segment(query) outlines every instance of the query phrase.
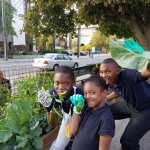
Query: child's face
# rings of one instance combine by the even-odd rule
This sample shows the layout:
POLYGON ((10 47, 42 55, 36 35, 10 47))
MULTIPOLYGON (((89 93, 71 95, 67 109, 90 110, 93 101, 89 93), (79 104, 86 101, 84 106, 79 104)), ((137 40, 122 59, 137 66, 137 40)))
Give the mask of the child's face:
POLYGON ((105 105, 104 100, 107 94, 107 90, 102 90, 101 87, 97 86, 95 82, 90 81, 85 83, 83 88, 84 90, 84 98, 87 103, 89 107, 93 108, 93 110, 95 110, 105 105))
POLYGON ((66 91, 68 92, 65 94, 64 93, 64 98, 67 99, 70 97, 71 91, 74 84, 75 83, 70 74, 64 73, 56 73, 54 77, 54 87, 58 95, 60 94, 58 93, 62 93, 66 91))
POLYGON ((112 83, 116 84, 117 82, 117 77, 120 71, 120 70, 115 64, 111 63, 102 63, 100 67, 100 76, 102 77, 107 81, 105 82, 112 83))

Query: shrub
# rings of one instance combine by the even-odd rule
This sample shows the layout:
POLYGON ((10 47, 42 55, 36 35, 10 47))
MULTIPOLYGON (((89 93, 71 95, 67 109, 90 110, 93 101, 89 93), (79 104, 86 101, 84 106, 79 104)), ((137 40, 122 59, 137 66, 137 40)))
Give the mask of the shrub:
POLYGON ((18 51, 30 52, 30 50, 28 46, 24 45, 14 45, 13 47, 13 51, 15 51, 20 52, 18 51))
POLYGON ((28 55, 35 55, 31 52, 29 52, 28 55))
POLYGON ((23 54, 19 52, 15 52, 14 55, 21 55, 23 54))
POLYGON ((14 55, 14 53, 15 52, 12 51, 8 52, 8 55, 14 55))
POLYGON ((27 52, 22 52, 22 55, 27 55, 27 52))
POLYGON ((62 53, 62 50, 57 50, 57 53, 62 53))

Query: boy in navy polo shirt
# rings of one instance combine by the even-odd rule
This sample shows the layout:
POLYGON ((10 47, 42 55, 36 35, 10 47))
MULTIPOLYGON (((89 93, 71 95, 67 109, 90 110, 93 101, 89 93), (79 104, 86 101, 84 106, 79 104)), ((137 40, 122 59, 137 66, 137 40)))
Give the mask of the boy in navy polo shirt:
POLYGON ((146 133, 150 130, 150 84, 146 81, 150 76, 150 64, 148 64, 147 69, 142 72, 136 71, 138 70, 127 69, 123 71, 120 72, 120 70, 116 61, 111 58, 108 58, 103 61, 100 67, 100 76, 104 78, 111 86, 112 87, 110 87, 113 92, 106 97, 107 101, 109 101, 115 98, 120 97, 124 99, 126 101, 121 101, 114 104, 110 105, 110 109, 112 113, 115 120, 123 119, 127 118, 131 118, 122 136, 120 141, 122 145, 122 149, 125 150, 140 150, 139 141, 144 135, 146 133))
POLYGON ((83 90, 84 88, 84 98, 87 104, 84 106, 81 112, 77 111, 78 110, 76 105, 77 105, 76 101, 80 102, 80 97, 82 101, 83 100, 82 96, 76 95, 70 98, 76 107, 74 107, 74 112, 71 120, 70 127, 70 132, 72 135, 76 135, 72 146, 72 150, 99 150, 97 149, 104 150, 109 150, 110 145, 114 132, 115 126, 113 117, 109 109, 109 107, 104 101, 107 94, 108 88, 108 86, 103 78, 99 76, 91 76, 91 77, 87 79, 84 83, 83 90))
MULTIPOLYGON (((68 144, 70 140, 71 136, 71 134, 70 133, 68 138, 65 134, 65 128, 68 117, 72 115, 73 111, 73 107, 74 107, 71 101, 70 100, 70 96, 77 94, 83 95, 83 90, 81 87, 75 86, 74 85, 75 82, 74 77, 74 73, 72 69, 70 67, 66 66, 61 66, 55 71, 54 78, 54 88, 51 89, 49 93, 51 95, 57 95, 56 99, 59 99, 59 93, 62 93, 66 91, 68 92, 62 96, 64 96, 64 101, 61 103, 56 102, 55 99, 56 98, 53 98, 49 107, 47 107, 47 120, 49 125, 53 128, 57 127, 58 123, 58 115, 55 113, 53 113, 53 117, 51 121, 50 122, 49 116, 50 118, 50 112, 52 108, 52 107, 54 103, 55 108, 58 112, 59 108, 59 106, 62 108, 63 118, 61 126, 56 140, 55 140, 50 148, 50 150, 64 150, 65 148, 68 144)), ((44 96, 43 98, 45 98, 44 96)))

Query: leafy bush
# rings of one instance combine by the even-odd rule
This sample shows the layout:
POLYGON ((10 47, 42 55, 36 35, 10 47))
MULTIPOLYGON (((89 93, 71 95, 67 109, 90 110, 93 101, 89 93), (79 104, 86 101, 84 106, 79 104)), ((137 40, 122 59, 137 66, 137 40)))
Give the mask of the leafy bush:
POLYGON ((19 52, 15 52, 14 55, 21 55, 23 54, 19 52))
POLYGON ((28 55, 35 55, 31 52, 29 52, 28 55))
POLYGON ((62 52, 62 50, 56 50, 58 51, 56 52, 61 54, 62 52))
POLYGON ((43 143, 39 136, 42 132, 42 130, 39 126, 38 128, 39 121, 32 115, 32 108, 30 103, 26 100, 20 99, 18 99, 14 101, 13 104, 9 105, 6 110, 8 119, 6 122, 7 123, 1 122, 0 125, 0 141, 1 141, 0 145, 0 149, 11 150, 15 149, 20 150, 35 150, 43 147, 43 143))
POLYGON ((18 51, 30 52, 30 50, 28 46, 24 45, 14 45, 13 47, 13 51, 15 51, 20 52, 18 51))
POLYGON ((7 55, 14 55, 15 52, 11 51, 7 53, 9 54, 7 55))
POLYGON ((43 54, 50 53, 54 53, 54 51, 38 51, 39 54, 43 54))
POLYGON ((22 55, 27 55, 27 52, 22 52, 22 55))

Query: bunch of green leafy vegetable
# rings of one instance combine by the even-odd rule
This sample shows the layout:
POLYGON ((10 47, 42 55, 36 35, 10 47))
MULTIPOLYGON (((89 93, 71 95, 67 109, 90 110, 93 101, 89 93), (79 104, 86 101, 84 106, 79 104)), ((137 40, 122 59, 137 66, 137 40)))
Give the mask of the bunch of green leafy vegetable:
POLYGON ((139 53, 139 51, 137 50, 132 51, 127 49, 110 38, 109 43, 109 45, 111 53, 112 58, 118 63, 118 65, 124 68, 135 69, 141 72, 142 71, 144 71, 147 67, 148 63, 150 63, 150 52, 146 51, 142 53, 144 54, 139 53))
POLYGON ((22 99, 16 99, 13 103, 8 106, 6 110, 8 119, 6 122, 7 123, 1 122, 0 125, 0 141, 1 141, 0 145, 0 149, 9 150, 15 150, 13 149, 20 150, 35 150, 39 148, 43 147, 43 143, 39 136, 42 132, 42 130, 39 126, 38 128, 39 122, 32 114, 32 108, 30 103, 29 102, 29 101, 22 99))

